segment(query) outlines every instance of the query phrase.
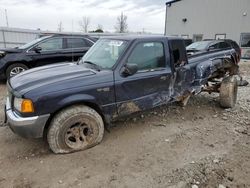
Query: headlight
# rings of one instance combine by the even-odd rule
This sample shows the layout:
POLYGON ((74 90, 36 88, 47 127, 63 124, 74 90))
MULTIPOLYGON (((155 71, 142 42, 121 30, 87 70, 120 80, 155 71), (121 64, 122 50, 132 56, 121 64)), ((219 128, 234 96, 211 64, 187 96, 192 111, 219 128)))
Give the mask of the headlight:
POLYGON ((19 112, 26 113, 30 113, 34 112, 33 102, 29 99, 16 98, 15 96, 14 101, 14 105, 15 109, 19 111, 19 112))

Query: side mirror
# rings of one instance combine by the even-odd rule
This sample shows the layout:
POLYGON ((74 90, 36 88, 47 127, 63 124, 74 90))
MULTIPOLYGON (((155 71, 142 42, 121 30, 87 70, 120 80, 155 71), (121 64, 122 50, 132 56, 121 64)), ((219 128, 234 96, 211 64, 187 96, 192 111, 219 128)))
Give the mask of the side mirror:
POLYGON ((138 66, 135 64, 126 64, 122 69, 122 71, 121 72, 124 77, 130 76, 135 74, 138 70, 138 66))
POLYGON ((33 50, 34 51, 37 53, 41 53, 39 52, 43 49, 42 48, 37 46, 38 47, 34 47, 33 50))

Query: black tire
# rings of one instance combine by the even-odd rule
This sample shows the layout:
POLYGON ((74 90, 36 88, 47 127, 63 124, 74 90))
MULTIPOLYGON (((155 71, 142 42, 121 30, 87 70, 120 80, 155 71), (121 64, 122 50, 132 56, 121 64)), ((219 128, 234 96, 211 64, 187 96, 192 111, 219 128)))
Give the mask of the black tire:
POLYGON ((233 108, 235 106, 237 99, 237 95, 238 87, 237 80, 235 76, 231 76, 224 78, 222 81, 220 89, 220 103, 221 107, 226 108, 233 108))
POLYGON ((17 63, 13 64, 9 66, 8 67, 6 70, 6 78, 9 79, 14 76, 16 75, 23 71, 27 70, 28 68, 27 66, 21 63, 17 63), (17 74, 13 75, 13 72, 16 68, 17 71, 19 68, 20 72, 17 72, 17 74))
POLYGON ((47 136, 47 140, 51 149, 55 153, 69 153, 81 150, 84 150, 99 144, 102 140, 104 133, 104 124, 101 116, 93 109, 87 106, 81 105, 75 105, 65 109, 61 111, 57 114, 55 116, 52 120, 48 130, 47 136))

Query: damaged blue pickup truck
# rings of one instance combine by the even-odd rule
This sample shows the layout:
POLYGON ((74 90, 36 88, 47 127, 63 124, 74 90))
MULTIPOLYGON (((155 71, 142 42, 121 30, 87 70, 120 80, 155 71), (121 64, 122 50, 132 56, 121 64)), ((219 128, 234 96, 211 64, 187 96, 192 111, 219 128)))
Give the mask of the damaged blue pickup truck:
POLYGON ((235 76, 238 72, 238 60, 235 50, 230 48, 219 51, 211 51, 187 58, 185 46, 183 39, 170 37, 158 36, 141 37, 135 36, 123 36, 121 37, 110 37, 99 39, 80 61, 76 63, 56 64, 32 69, 15 76, 8 81, 8 96, 5 108, 7 123, 14 132, 24 137, 35 138, 45 137, 53 153, 67 153, 86 149, 94 146, 101 142, 104 134, 104 127, 121 117, 169 103, 176 102, 186 105, 190 96, 205 92, 220 92, 220 105, 225 108, 230 108, 235 105, 237 97, 237 81, 235 76))

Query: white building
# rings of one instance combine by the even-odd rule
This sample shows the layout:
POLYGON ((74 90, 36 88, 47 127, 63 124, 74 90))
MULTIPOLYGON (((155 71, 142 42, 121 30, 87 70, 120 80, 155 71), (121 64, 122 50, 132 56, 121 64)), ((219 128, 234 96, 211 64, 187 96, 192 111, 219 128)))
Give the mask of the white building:
POLYGON ((238 43, 243 47, 243 54, 249 52, 249 58, 250 56, 250 0, 182 0, 177 2, 173 3, 167 7, 166 34, 168 35, 181 36, 185 38, 189 38, 197 41, 207 39, 230 39, 234 40, 238 43))

